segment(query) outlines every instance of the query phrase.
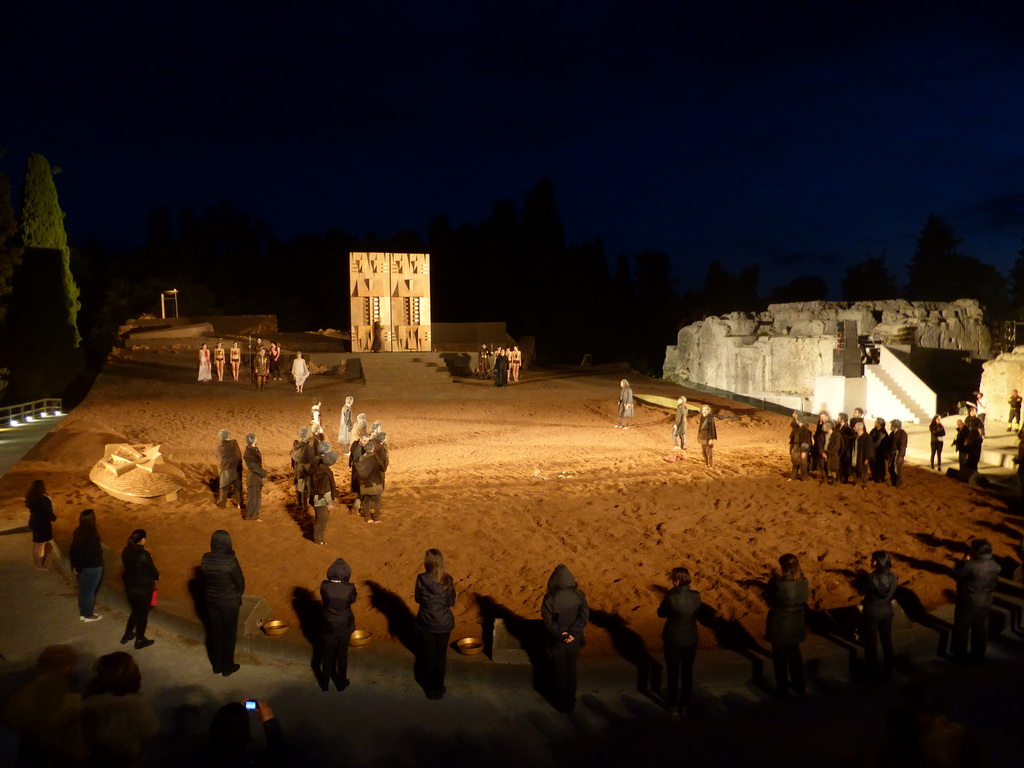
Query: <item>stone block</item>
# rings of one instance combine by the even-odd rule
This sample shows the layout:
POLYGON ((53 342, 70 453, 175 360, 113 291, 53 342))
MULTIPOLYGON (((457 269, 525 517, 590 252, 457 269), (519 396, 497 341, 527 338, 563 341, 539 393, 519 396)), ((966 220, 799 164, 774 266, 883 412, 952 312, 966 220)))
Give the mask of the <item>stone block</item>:
POLYGON ((518 640, 509 633, 503 619, 497 617, 494 621, 492 637, 492 661, 499 663, 525 664, 529 662, 529 656, 518 640))
POLYGON ((243 595, 241 607, 239 613, 238 627, 240 634, 251 636, 260 635, 262 624, 273 619, 273 610, 262 597, 253 595, 243 595))

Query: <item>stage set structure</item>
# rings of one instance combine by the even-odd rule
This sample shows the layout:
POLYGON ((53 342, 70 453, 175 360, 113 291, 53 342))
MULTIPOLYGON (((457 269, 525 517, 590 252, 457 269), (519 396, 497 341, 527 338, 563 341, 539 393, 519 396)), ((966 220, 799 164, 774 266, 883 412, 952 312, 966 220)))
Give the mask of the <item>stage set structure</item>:
POLYGON ((429 269, 430 255, 422 253, 350 252, 350 295, 352 352, 423 352, 432 350, 429 269))

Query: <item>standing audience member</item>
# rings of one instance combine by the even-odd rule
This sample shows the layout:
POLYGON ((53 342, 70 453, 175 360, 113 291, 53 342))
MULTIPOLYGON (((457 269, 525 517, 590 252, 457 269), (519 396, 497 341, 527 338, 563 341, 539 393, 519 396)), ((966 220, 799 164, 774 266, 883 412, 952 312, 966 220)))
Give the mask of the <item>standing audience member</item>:
POLYGON ((245 579, 232 547, 229 532, 217 529, 211 536, 211 551, 203 555, 200 566, 205 584, 205 599, 209 622, 208 648, 213 672, 228 677, 241 667, 234 662, 238 620, 245 584, 245 579))
POLYGON ((856 435, 849 422, 847 413, 839 412, 836 430, 839 434, 840 440, 839 463, 839 478, 841 483, 846 484, 852 471, 852 453, 853 445, 856 435))
POLYGON ((709 405, 702 405, 700 413, 701 413, 697 431, 698 442, 701 447, 703 456, 707 467, 713 468, 713 455, 714 445, 717 440, 717 436, 716 417, 712 414, 709 405))
POLYGON ((317 448, 317 454, 311 465, 310 474, 311 500, 314 510, 314 523, 313 532, 314 542, 322 546, 326 544, 324 539, 332 505, 338 494, 335 479, 331 467, 337 460, 337 453, 332 450, 330 444, 322 441, 317 448))
POLYGON ((257 439, 255 433, 248 433, 245 437, 247 445, 243 457, 243 461, 247 470, 246 481, 246 511, 245 516, 247 520, 259 520, 261 506, 263 481, 268 472, 263 468, 261 451, 257 446, 257 439))
POLYGON ((237 507, 243 509, 242 486, 242 454, 237 441, 230 439, 228 430, 222 429, 219 433, 220 441, 217 446, 216 453, 219 471, 219 495, 217 505, 222 508, 226 507, 230 489, 234 489, 237 507))
POLYGON ((446 693, 445 680, 447 650, 451 632, 454 628, 454 615, 451 609, 456 599, 453 579, 447 570, 444 557, 441 551, 433 548, 427 550, 424 556, 424 572, 417 576, 414 597, 419 607, 415 622, 419 648, 419 661, 421 672, 421 683, 429 700, 441 700, 446 693))
POLYGON ((554 681, 553 700, 556 710, 562 713, 570 713, 575 709, 577 684, 577 660, 584 643, 584 631, 589 619, 589 606, 584 592, 578 588, 576 581, 567 567, 560 563, 554 570, 548 580, 547 591, 542 601, 541 612, 547 640, 548 652, 552 660, 554 681))
POLYGON ((630 384, 626 379, 622 379, 620 383, 620 391, 617 406, 617 419, 616 428, 629 429, 633 415, 634 407, 633 393, 630 384))
POLYGON ((53 537, 52 528, 52 522, 56 520, 51 499, 47 494, 45 483, 41 478, 32 482, 25 498, 25 503, 29 511, 29 518, 28 525, 32 533, 33 553, 34 566, 38 570, 46 570, 46 559, 50 550, 53 537))
POLYGON ((871 556, 871 573, 865 575, 863 582, 863 595, 861 626, 861 638, 865 645, 865 670, 867 678, 872 681, 887 682, 891 679, 893 663, 892 627, 894 614, 892 603, 893 598, 899 585, 898 580, 891 570, 891 558, 886 551, 874 551, 871 556), (880 674, 878 668, 878 646, 880 642, 883 655, 883 665, 880 674))
POLYGON ((663 599, 657 611, 659 617, 666 619, 662 635, 668 680, 666 706, 681 715, 688 713, 692 694, 693 668, 699 639, 696 616, 701 604, 700 594, 690 588, 691 577, 687 567, 677 567, 672 570, 671 580, 673 585, 663 599))
MULTIPOLYGON (((824 466, 823 455, 825 448, 826 438, 825 425, 830 419, 828 411, 823 411, 819 413, 814 433, 810 468, 812 472, 820 472, 824 473, 824 466)), ((823 479, 826 477, 822 474, 823 479)))
POLYGON ((954 659, 962 661, 968 659, 968 640, 970 640, 970 660, 979 661, 985 656, 987 641, 987 615, 993 601, 993 593, 998 583, 1001 568, 994 560, 991 542, 984 539, 975 539, 971 544, 970 552, 954 566, 954 578, 956 582, 956 598, 951 648, 954 659))
POLYGON ((153 645, 155 641, 146 637, 149 613, 152 606, 157 581, 160 577, 150 554, 145 548, 147 537, 146 530, 136 529, 129 537, 126 545, 121 554, 127 598, 131 609, 123 636, 120 641, 123 645, 134 639, 134 647, 139 650, 153 645))
POLYGON ((79 525, 74 531, 69 554, 70 564, 73 571, 77 575, 79 584, 79 595, 78 600, 80 620, 87 622, 95 622, 103 617, 94 612, 95 599, 103 576, 103 557, 101 541, 97 526, 95 513, 91 508, 80 512, 79 525))
POLYGON ((329 683, 333 681, 338 691, 343 691, 350 685, 347 676, 348 652, 350 637, 355 628, 355 620, 351 605, 357 598, 356 587, 350 583, 352 569, 344 559, 338 557, 328 569, 326 579, 321 584, 320 591, 322 603, 324 623, 324 646, 318 683, 323 691, 329 690, 329 683))
POLYGON ((1009 405, 1009 413, 1007 423, 1007 431, 1012 431, 1015 423, 1018 430, 1021 428, 1021 411, 1022 401, 1024 401, 1018 393, 1018 390, 1013 389, 1008 401, 1009 405))
POLYGON ((890 422, 892 429, 890 436, 890 446, 889 469, 892 485, 899 488, 903 482, 903 471, 908 442, 908 436, 902 427, 902 420, 894 419, 890 422))
POLYGON ((685 396, 680 396, 677 401, 677 406, 672 433, 673 441, 675 450, 685 450, 686 446, 687 418, 687 413, 686 400, 685 396))
POLYGON ((964 439, 964 480, 968 480, 979 468, 985 435, 985 429, 984 422, 974 410, 970 409, 965 424, 966 435, 964 439))
POLYGON ((221 707, 216 713, 210 726, 208 741, 193 757, 189 765, 195 768, 248 768, 252 766, 273 766, 277 768, 289 768, 292 764, 291 751, 280 724, 269 704, 261 699, 253 699, 254 710, 262 723, 265 740, 265 748, 253 743, 250 731, 250 720, 246 705, 241 702, 231 702, 221 707))
POLYGON ((852 447, 851 462, 856 478, 860 479, 862 488, 866 488, 869 475, 870 464, 874 457, 874 444, 865 430, 865 424, 862 418, 855 426, 855 439, 852 447))
POLYGON ((890 448, 890 438, 886 428, 886 420, 880 417, 875 419, 875 425, 869 434, 874 445, 874 458, 870 463, 872 480, 877 483, 884 483, 890 448))
POLYGON ((295 383, 297 393, 302 393, 305 382, 309 375, 309 369, 306 360, 303 359, 301 351, 298 351, 292 365, 292 373, 295 383))
POLYGON ((141 672, 130 654, 122 651, 102 656, 95 662, 95 678, 88 683, 83 701, 82 722, 83 734, 90 753, 86 766, 98 768, 136 768, 147 765, 147 754, 153 751, 153 739, 159 731, 159 721, 152 709, 141 695, 141 672))
POLYGON ((800 644, 805 636, 805 607, 809 594, 807 581, 803 574, 796 555, 786 554, 779 558, 781 574, 770 581, 767 591, 768 612, 765 638, 771 642, 776 694, 781 697, 787 696, 790 688, 799 694, 805 693, 805 678, 800 644))
POLYGON ((942 465, 942 457, 943 439, 946 434, 944 427, 941 422, 941 415, 935 414, 929 425, 930 439, 930 465, 932 469, 937 469, 941 471, 942 465))
POLYGON ((339 450, 343 450, 346 456, 350 454, 354 425, 352 407, 355 399, 351 396, 347 396, 341 412, 338 439, 339 450))

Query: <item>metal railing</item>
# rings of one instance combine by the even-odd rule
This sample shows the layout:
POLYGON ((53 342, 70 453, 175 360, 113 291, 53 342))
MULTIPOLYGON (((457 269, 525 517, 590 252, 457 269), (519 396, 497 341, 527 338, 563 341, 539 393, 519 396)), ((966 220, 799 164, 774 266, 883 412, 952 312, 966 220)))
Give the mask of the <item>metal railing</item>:
POLYGON ((63 415, 62 408, 62 400, 58 398, 45 398, 39 400, 13 405, 0 407, 0 427, 15 427, 30 423, 38 419, 63 415))

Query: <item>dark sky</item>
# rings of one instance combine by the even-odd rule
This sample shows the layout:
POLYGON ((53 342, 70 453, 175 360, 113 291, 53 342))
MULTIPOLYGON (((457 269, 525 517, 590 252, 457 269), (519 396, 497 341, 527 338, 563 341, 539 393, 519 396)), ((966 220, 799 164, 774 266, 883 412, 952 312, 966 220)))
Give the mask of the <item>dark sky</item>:
POLYGON ((1014 1, 676 0, 663 2, 592 0, 355 1, 153 3, 22 0, 0 23, 0 145, 9 151, 0 166, 18 185, 27 153, 40 152, 63 170, 56 179, 71 244, 95 237, 115 246, 142 242, 149 211, 160 204, 201 209, 225 200, 266 220, 279 238, 340 228, 358 235, 412 229, 424 233, 431 217, 446 213, 455 222, 482 220, 502 196, 521 206, 526 191, 542 176, 553 179, 570 243, 603 236, 610 256, 650 249, 670 253, 681 276, 698 280, 715 257, 736 268, 762 260, 762 291, 802 273, 825 276, 837 298, 842 267, 886 250, 899 276, 928 213, 941 214, 964 240, 963 252, 1007 269, 1024 237, 1024 3, 1014 1))

